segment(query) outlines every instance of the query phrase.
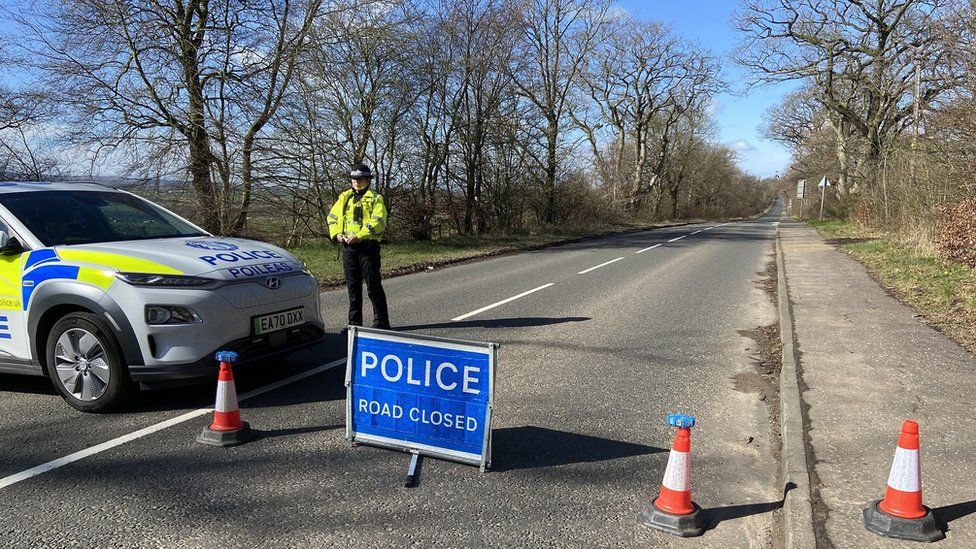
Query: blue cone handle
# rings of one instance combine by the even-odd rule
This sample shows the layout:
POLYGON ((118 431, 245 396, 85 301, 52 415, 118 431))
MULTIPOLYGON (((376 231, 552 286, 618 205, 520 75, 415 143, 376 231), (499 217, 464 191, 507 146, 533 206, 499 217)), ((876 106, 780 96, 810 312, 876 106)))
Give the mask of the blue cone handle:
POLYGON ((692 428, 695 424, 695 419, 694 417, 682 414, 671 414, 667 416, 667 423, 671 426, 681 428, 692 428))
POLYGON ((238 353, 231 351, 220 351, 216 353, 216 360, 220 362, 235 363, 238 359, 238 353))

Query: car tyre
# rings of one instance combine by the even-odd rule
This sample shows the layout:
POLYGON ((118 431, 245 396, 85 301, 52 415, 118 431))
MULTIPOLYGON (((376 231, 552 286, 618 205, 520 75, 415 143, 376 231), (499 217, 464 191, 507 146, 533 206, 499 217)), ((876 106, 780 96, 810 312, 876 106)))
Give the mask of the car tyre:
POLYGON ((48 334, 46 348, 46 366, 48 374, 56 390, 69 405, 82 412, 97 413, 109 411, 119 406, 132 394, 134 385, 131 379, 118 342, 107 323, 95 314, 84 312, 72 312, 57 321, 48 334))

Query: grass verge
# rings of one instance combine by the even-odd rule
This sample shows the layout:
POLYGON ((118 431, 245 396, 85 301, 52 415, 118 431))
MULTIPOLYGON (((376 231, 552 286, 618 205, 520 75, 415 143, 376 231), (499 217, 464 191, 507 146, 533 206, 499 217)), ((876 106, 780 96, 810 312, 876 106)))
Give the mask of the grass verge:
MULTIPOLYGON (((602 236, 676 225, 676 223, 661 223, 654 225, 613 225, 589 230, 545 232, 503 237, 484 237, 460 236, 425 242, 415 241, 386 243, 382 246, 383 277, 394 276, 436 268, 460 262, 563 243, 591 237, 602 236)), ((292 253, 304 260, 325 289, 343 284, 342 263, 337 256, 337 248, 325 240, 319 243, 308 244, 290 249, 292 253)), ((695 221, 688 221, 677 224, 691 223, 695 221)))
POLYGON ((900 242, 897 237, 842 221, 807 222, 831 243, 835 244, 868 267, 878 280, 901 300, 916 309, 924 318, 972 352, 976 352, 976 271, 961 264, 946 261, 900 242))

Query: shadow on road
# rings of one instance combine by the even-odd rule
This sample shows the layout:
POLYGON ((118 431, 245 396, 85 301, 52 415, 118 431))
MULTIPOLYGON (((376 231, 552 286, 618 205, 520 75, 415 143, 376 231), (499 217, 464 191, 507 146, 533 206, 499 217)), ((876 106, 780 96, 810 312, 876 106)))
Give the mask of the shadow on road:
POLYGON ((492 445, 496 457, 492 466, 492 471, 504 471, 557 466, 578 463, 596 462, 669 451, 667 449, 532 426, 511 428, 494 429, 492 445))
MULTIPOLYGON (((241 395, 293 375, 299 374, 342 356, 345 350, 344 340, 337 334, 327 334, 325 339, 314 347, 283 358, 263 360, 233 368, 237 393, 241 395)), ((290 405, 316 401, 330 401, 346 397, 342 380, 344 368, 341 366, 294 384, 283 390, 276 390, 248 401, 244 407, 260 407, 290 405)), ((189 409, 212 406, 214 402, 216 379, 211 379, 205 383, 175 388, 142 391, 127 405, 119 409, 120 413, 161 411, 189 409)))
POLYGON ((50 395, 58 395, 48 378, 37 376, 30 376, 11 374, 0 374, 0 391, 7 392, 50 395))
POLYGON ((792 482, 787 482, 784 488, 782 499, 772 502, 736 505, 703 509, 703 511, 708 519, 709 523, 707 529, 709 530, 713 529, 722 522, 750 516, 772 512, 783 507, 787 493, 797 486, 792 482))
POLYGON ((976 500, 969 501, 931 509, 937 524, 944 532, 949 530, 948 523, 971 514, 976 513, 976 500))
POLYGON ((396 331, 410 331, 427 329, 490 328, 519 328, 552 325, 573 322, 581 322, 590 320, 590 317, 563 317, 559 318, 543 317, 522 317, 518 318, 488 319, 416 325, 397 327, 396 331))

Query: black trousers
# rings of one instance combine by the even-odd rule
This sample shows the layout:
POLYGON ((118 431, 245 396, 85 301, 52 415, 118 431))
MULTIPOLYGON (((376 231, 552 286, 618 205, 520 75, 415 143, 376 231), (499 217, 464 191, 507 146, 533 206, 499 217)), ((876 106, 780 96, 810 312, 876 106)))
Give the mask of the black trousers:
POLYGON ((373 308, 373 327, 385 329, 390 328, 386 297, 381 283, 380 246, 377 241, 365 240, 352 245, 343 245, 343 262, 345 278, 349 296, 349 309, 348 320, 350 325, 361 326, 363 318, 362 282, 366 282, 367 292, 373 308))

